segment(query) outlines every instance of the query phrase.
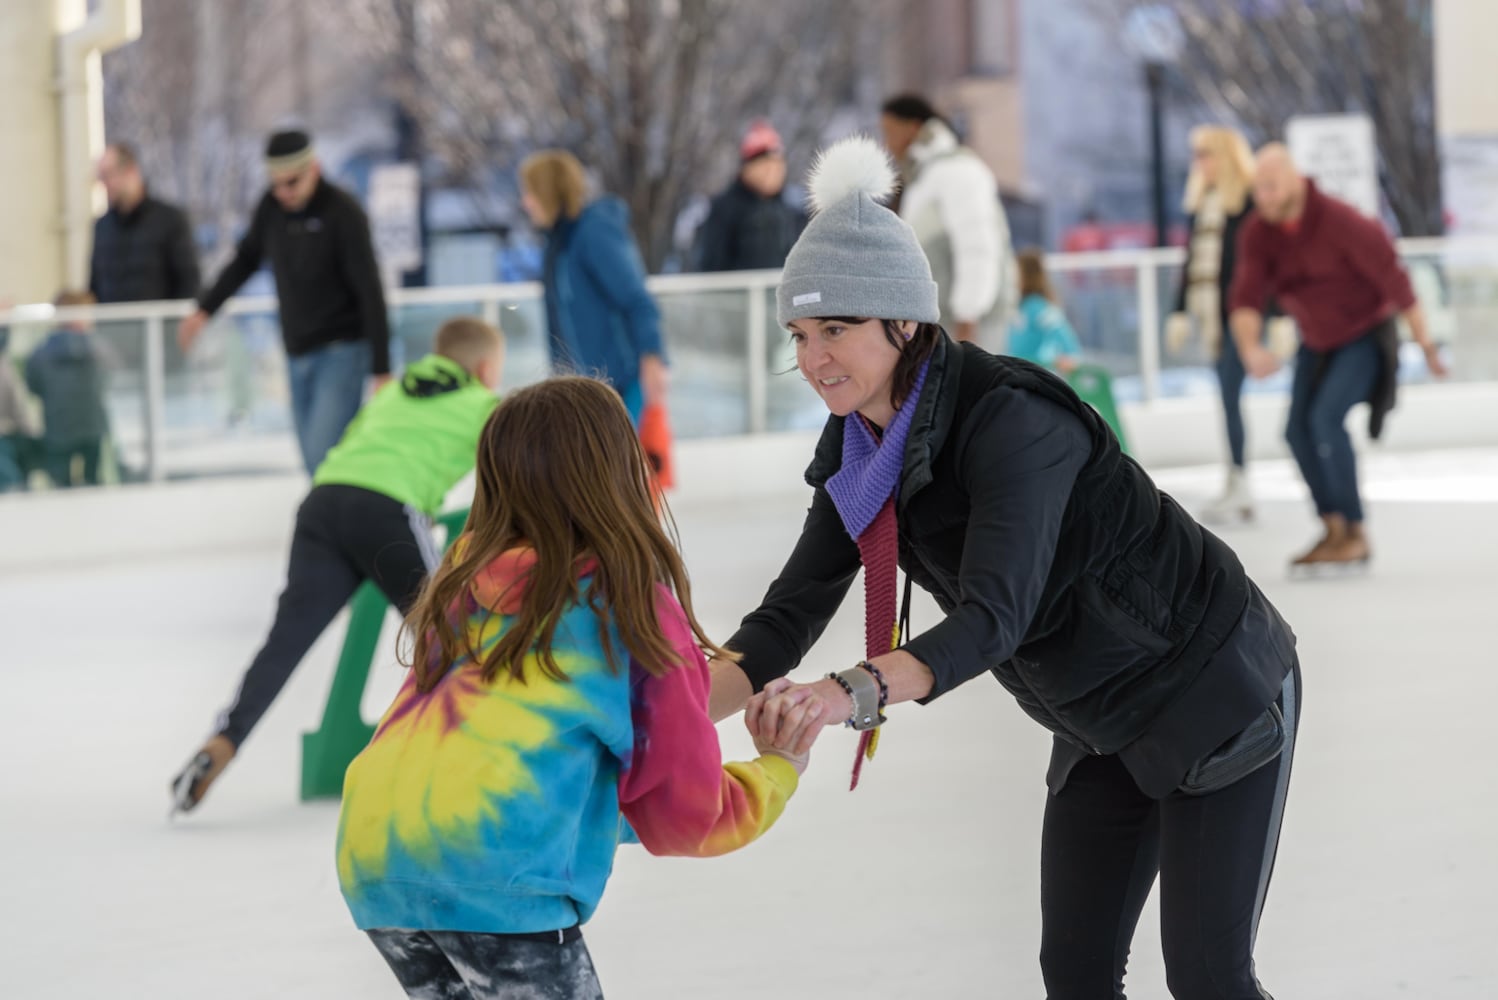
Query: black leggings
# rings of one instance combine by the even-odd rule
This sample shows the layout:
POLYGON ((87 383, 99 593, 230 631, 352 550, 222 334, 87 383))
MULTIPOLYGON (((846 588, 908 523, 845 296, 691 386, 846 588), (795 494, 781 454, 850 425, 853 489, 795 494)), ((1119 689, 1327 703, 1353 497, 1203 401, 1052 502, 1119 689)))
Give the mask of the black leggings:
POLYGON ((579 933, 543 935, 504 935, 463 932, 379 929, 366 932, 410 998, 425 1000, 601 1000, 602 993, 589 952, 579 933))
POLYGON ((1281 757, 1225 789, 1197 798, 1176 793, 1160 801, 1144 796, 1116 756, 1090 757, 1074 766, 1062 791, 1049 799, 1043 826, 1041 880, 1043 924, 1041 962, 1048 1000, 1117 1000, 1124 997, 1123 979, 1132 936, 1157 873, 1161 884, 1161 933, 1168 986, 1175 1000, 1261 1000, 1270 996, 1257 981, 1251 953, 1273 865, 1299 725, 1300 673, 1298 665, 1287 678, 1279 699, 1290 739, 1281 757))
POLYGON ((313 488, 298 511, 288 564, 286 586, 279 599, 275 618, 265 642, 251 663, 231 706, 221 716, 218 730, 238 748, 269 707, 304 656, 365 579, 373 581, 402 615, 410 609, 427 575, 440 558, 427 517, 385 495, 351 486, 325 485, 313 488))

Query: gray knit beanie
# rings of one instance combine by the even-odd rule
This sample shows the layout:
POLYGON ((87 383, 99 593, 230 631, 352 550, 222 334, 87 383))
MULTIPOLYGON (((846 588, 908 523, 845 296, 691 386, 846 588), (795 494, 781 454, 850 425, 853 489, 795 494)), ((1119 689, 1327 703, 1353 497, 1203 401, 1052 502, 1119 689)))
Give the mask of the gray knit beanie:
POLYGON ((894 192, 895 173, 886 153, 873 139, 857 135, 834 144, 820 154, 807 179, 813 216, 787 257, 777 293, 777 316, 780 326, 809 317, 848 317, 937 322, 940 316, 937 288, 927 259, 911 227, 879 202, 894 192))

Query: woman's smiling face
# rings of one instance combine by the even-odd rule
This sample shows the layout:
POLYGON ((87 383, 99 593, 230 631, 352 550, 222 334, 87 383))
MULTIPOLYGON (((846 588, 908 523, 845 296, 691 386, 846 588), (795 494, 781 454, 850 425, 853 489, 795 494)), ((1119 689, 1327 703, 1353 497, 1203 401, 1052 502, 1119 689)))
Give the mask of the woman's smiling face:
MULTIPOLYGON (((845 417, 857 411, 880 427, 887 426, 895 412, 891 399, 894 372, 902 351, 891 343, 881 319, 851 320, 844 318, 806 318, 789 323, 799 370, 821 397, 831 413, 845 417)), ((908 337, 916 324, 901 324, 901 333, 908 337)))

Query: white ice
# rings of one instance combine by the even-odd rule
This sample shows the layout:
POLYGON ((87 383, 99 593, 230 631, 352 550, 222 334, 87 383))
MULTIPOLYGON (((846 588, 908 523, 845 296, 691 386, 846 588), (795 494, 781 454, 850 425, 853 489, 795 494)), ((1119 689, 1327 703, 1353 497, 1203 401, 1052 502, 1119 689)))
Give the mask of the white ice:
MULTIPOLYGON (((283 552, 226 547, 190 556, 8 574, 0 583, 5 648, 0 727, 0 993, 8 998, 393 998, 402 995, 375 952, 352 926, 337 889, 332 856, 336 804, 297 802, 299 733, 316 725, 341 635, 341 623, 318 646, 201 810, 168 824, 166 782, 204 737, 266 627, 283 571, 283 552)), ((1256 963, 1265 986, 1281 998, 1483 998, 1498 996, 1498 816, 1492 737, 1497 693, 1498 451, 1374 457, 1364 463, 1376 560, 1369 575, 1331 581, 1288 582, 1284 562, 1313 535, 1305 501, 1287 465, 1262 462, 1254 472, 1263 501, 1257 526, 1224 533, 1299 634, 1305 681, 1303 729, 1277 870, 1260 932, 1256 963)), ((846 792, 853 735, 830 730, 784 820, 760 843, 721 861, 660 860, 626 849, 587 937, 611 1000, 675 997, 1039 997, 1038 845, 1048 738, 983 676, 929 707, 899 707, 858 792, 846 792)), ((678 516, 703 620, 721 637, 754 605, 795 538, 805 497, 790 491, 776 500, 730 505, 681 503, 678 516)), ((1128 982, 1132 998, 1166 997, 1154 903, 1141 920, 1128 982)), ((861 654, 861 601, 853 598, 802 669, 809 677, 861 654)), ((1158 478, 1188 505, 1200 505, 1218 484, 1215 470, 1182 470, 1158 478)), ((400 676, 387 647, 365 703, 368 715, 383 707, 400 676)), ((727 754, 744 756, 749 742, 737 721, 721 728, 727 754)), ((936 620, 933 604, 917 603, 916 628, 936 620)))

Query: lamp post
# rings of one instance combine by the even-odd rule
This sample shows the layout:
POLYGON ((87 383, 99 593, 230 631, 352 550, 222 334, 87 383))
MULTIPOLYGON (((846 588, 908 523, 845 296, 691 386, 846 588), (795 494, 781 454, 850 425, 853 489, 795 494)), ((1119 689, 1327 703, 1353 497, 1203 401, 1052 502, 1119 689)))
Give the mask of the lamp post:
POLYGON ((1167 242, 1166 177, 1164 142, 1164 92, 1167 68, 1176 61, 1184 44, 1184 33, 1173 10, 1163 4, 1135 8, 1126 19, 1125 36, 1130 48, 1144 63, 1149 112, 1152 209, 1156 246, 1165 246, 1167 242))

